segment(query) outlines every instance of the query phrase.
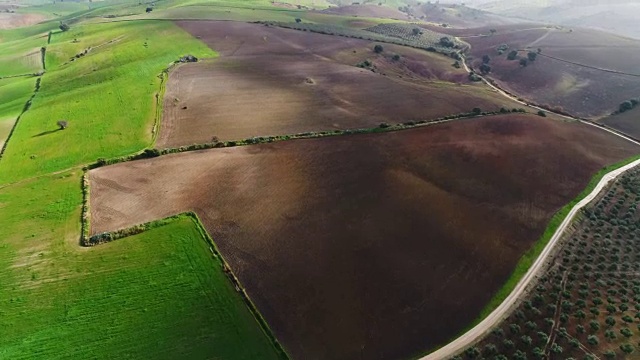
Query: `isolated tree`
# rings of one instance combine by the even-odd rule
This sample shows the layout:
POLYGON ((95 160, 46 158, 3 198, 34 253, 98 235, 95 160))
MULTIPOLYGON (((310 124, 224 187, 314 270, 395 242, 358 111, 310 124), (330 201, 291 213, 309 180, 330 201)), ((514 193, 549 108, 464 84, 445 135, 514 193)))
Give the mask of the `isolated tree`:
POLYGON ((532 351, 532 353, 536 359, 540 359, 544 358, 545 354, 544 355, 544 350, 543 350, 539 347, 535 347, 532 351))
POLYGON ((518 55, 518 52, 516 50, 512 50, 507 56, 507 59, 510 60, 516 60, 518 55))
MULTIPOLYGON (((479 115, 483 112, 482 111, 481 109, 476 107, 476 108, 473 109, 472 112, 474 115, 479 115)), ((519 326, 516 324, 511 324, 516 326, 519 332, 519 326)), ((514 326, 510 326, 510 327, 512 330, 513 331, 514 326)))
POLYGON ((526 353, 525 353, 520 350, 516 350, 516 351, 513 355, 513 359, 518 360, 527 360, 526 353))
POLYGON ((491 66, 485 63, 484 63, 480 66, 479 70, 480 68, 481 73, 485 75, 490 73, 492 69, 491 66))
POLYGON ((485 54, 484 56, 483 54, 482 60, 484 64, 488 64, 491 60, 491 57, 490 56, 485 54))
POLYGON ((628 344, 622 344, 621 346, 620 344, 620 348, 624 353, 628 354, 630 354, 634 351, 634 347, 632 345, 628 344))
POLYGON ((591 320, 589 324, 590 328, 594 331, 598 331, 600 327, 600 324, 595 320, 591 320))
POLYGON ((595 335, 589 335, 587 339, 588 344, 592 346, 596 346, 599 344, 599 340, 597 336, 595 335))
POLYGON ((481 353, 480 352, 477 347, 470 347, 472 348, 468 348, 465 352, 467 358, 474 359, 480 356, 481 353))
POLYGON ((441 46, 451 48, 455 46, 455 43, 448 37, 442 37, 439 42, 439 43, 441 46))
POLYGON ((412 31, 413 35, 418 36, 416 35, 420 35, 421 31, 420 28, 413 28, 412 31))
POLYGON ((57 123, 58 126, 60 130, 63 130, 67 128, 68 126, 68 122, 65 120, 59 120, 57 123))
POLYGON ((563 348, 561 346, 554 342, 552 345, 550 350, 555 354, 559 354, 563 352, 563 348))
POLYGON ((632 336, 633 334, 633 332, 628 328, 622 328, 620 331, 620 333, 624 336, 628 338, 632 336))
POLYGON ((495 29, 490 29, 491 36, 492 35, 493 35, 498 31, 495 29))
POLYGON ((615 352, 611 350, 609 350, 604 353, 604 356, 609 359, 614 359, 616 356, 615 352))
POLYGON ((610 326, 608 327, 612 327, 614 326, 616 322, 614 318, 610 316, 608 316, 605 320, 606 325, 610 326))
POLYGON ((528 52, 527 57, 528 55, 528 60, 532 62, 536 60, 537 59, 537 55, 539 55, 535 52, 530 52, 532 51, 528 52))
POLYGON ((70 30, 70 26, 69 25, 65 23, 61 23, 59 26, 59 28, 62 32, 66 32, 66 31, 70 30))
POLYGON ((300 18, 295 18, 295 22, 297 23, 301 23, 302 21, 302 19, 300 18))
POLYGON ((520 66, 525 67, 528 65, 528 60, 525 58, 520 59, 520 63, 519 61, 520 66))
POLYGON ((384 50, 383 46, 378 44, 374 46, 374 52, 380 54, 378 53, 382 53, 384 50))
POLYGON ((509 340, 510 339, 505 339, 503 342, 503 346, 508 349, 510 349, 514 347, 514 345, 513 341, 509 340))
POLYGON ((621 103, 619 107, 619 112, 622 113, 623 113, 630 110, 634 108, 634 106, 632 102, 630 101, 626 101, 622 103, 621 103))
POLYGON ((493 355, 497 353, 497 349, 496 345, 490 343, 484 346, 483 354, 484 356, 488 356, 493 355))
POLYGON ((610 341, 615 339, 616 337, 615 332, 613 330, 609 329, 610 330, 606 330, 604 335, 606 339, 608 339, 610 341))

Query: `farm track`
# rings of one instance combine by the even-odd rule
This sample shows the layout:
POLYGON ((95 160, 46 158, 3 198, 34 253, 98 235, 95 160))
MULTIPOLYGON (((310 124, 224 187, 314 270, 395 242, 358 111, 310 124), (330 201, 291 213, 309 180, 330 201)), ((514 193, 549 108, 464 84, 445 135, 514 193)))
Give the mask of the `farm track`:
POLYGON ((605 72, 610 73, 628 76, 640 77, 640 74, 636 74, 624 72, 616 70, 609 69, 578 63, 563 59, 553 56, 542 53, 539 54, 539 56, 545 57, 554 60, 586 68, 605 72))
POLYGON ((507 298, 488 316, 481 322, 469 331, 440 349, 430 354, 419 359, 420 360, 436 360, 449 358, 459 353, 479 340, 491 330, 495 326, 508 316, 519 302, 521 297, 527 294, 527 290, 532 282, 537 280, 540 273, 546 269, 546 263, 554 253, 554 249, 564 233, 571 224, 574 217, 582 208, 586 206, 593 200, 612 182, 627 171, 635 167, 640 165, 640 159, 634 162, 605 174, 590 194, 573 207, 567 216, 558 228, 549 242, 537 259, 507 298))
MULTIPOLYGON (((640 165, 640 159, 629 164, 605 174, 590 194, 574 206, 557 229, 549 242, 545 247, 534 263, 505 300, 488 316, 473 328, 445 346, 419 359, 420 360, 436 360, 449 358, 459 353, 479 340, 493 328, 506 318, 519 302, 522 296, 526 295, 530 284, 538 278, 539 273, 546 269, 546 262, 553 253, 555 247, 565 231, 571 224, 573 219, 577 213, 594 199, 612 182, 627 171, 640 165)), ((554 114, 567 119, 576 121, 599 128, 638 145, 640 142, 630 137, 590 121, 554 112, 522 101, 493 84, 484 77, 480 76, 483 82, 505 97, 524 105, 554 114)), ((471 72, 464 56, 462 56, 464 69, 471 72)))

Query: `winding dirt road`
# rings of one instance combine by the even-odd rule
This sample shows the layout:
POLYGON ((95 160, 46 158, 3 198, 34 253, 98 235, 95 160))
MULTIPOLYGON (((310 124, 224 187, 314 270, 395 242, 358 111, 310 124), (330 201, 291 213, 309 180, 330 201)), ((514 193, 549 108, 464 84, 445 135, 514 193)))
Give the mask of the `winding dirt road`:
MULTIPOLYGON (((545 269, 545 264, 553 253, 554 248, 566 230, 571 224, 576 214, 593 200, 609 184, 630 169, 640 165, 640 159, 629 164, 605 174, 590 194, 574 206, 558 228, 551 239, 537 259, 506 299, 488 316, 473 328, 445 346, 419 359, 420 360, 437 360, 446 359, 458 354, 481 339, 491 330, 510 314, 526 291, 530 284, 537 279, 539 274, 545 269)), ((504 96, 524 105, 551 113, 553 112, 519 100, 494 85, 483 77, 481 77, 482 81, 504 96)), ((565 118, 578 121, 588 125, 594 126, 639 145, 639 142, 624 135, 581 119, 555 113, 554 114, 565 118)), ((463 57, 464 68, 469 72, 471 71, 463 57)))

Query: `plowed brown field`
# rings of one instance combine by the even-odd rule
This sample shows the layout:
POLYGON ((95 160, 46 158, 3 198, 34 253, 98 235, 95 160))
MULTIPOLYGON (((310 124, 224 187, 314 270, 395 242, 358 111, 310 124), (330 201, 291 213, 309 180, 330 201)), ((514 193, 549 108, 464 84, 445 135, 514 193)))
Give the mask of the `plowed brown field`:
POLYGON ((170 147, 211 141, 215 137, 224 140, 235 140, 249 137, 378 126, 381 122, 396 123, 433 118, 469 111, 476 107, 489 111, 520 106, 497 95, 486 87, 478 84, 470 85, 465 71, 451 66, 453 59, 424 51, 384 44, 384 54, 374 54, 372 42, 245 23, 223 22, 177 22, 181 26, 201 39, 221 54, 218 59, 178 67, 170 75, 164 102, 164 115, 157 147, 170 147), (354 66, 369 59, 375 68, 375 72, 354 66), (394 54, 402 55, 400 60, 392 60, 394 54))
MULTIPOLYGON (((531 25, 518 25, 510 28, 501 27, 494 36, 474 37, 463 38, 471 45, 472 64, 477 70, 482 63, 482 57, 488 54, 491 58, 490 65, 492 69, 490 76, 502 87, 523 98, 541 105, 560 110, 582 117, 597 118, 611 114, 622 101, 638 97, 640 93, 640 67, 634 59, 640 57, 640 41, 624 38, 594 30, 576 29, 534 28, 528 29, 531 25), (511 61, 507 59, 507 54, 512 50, 521 50, 518 56, 526 58, 528 51, 536 51, 539 47, 542 51, 535 62, 530 62, 528 66, 522 67, 517 60, 511 61), (504 43, 510 47, 503 55, 499 55, 496 48, 504 43)), ((479 29, 477 34, 486 34, 486 29, 479 29)))
POLYGON ((392 133, 335 137, 176 154, 100 168, 90 171, 92 233, 118 229, 188 210, 195 210, 280 341, 295 359, 406 359, 441 344, 469 325, 505 281, 520 257, 540 235, 554 212, 580 193, 596 170, 640 151, 638 147, 599 129, 578 123, 566 123, 529 115, 510 115, 457 122, 392 133))

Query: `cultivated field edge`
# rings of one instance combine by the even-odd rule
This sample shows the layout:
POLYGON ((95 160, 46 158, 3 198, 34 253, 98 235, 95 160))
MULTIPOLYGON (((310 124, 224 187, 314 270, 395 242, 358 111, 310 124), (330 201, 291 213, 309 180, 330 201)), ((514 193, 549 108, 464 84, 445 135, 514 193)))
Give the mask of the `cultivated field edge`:
MULTIPOLYGON (((534 244, 519 260, 515 269, 503 286, 494 296, 489 303, 481 312, 477 319, 459 334, 440 346, 414 358, 415 359, 428 359, 429 355, 444 347, 469 331, 479 324, 503 303, 523 278, 547 246, 552 238, 556 233, 558 229, 574 207, 591 193, 606 175, 639 160, 640 160, 640 154, 611 165, 607 166, 603 168, 593 177, 585 188, 576 198, 556 212, 550 221, 542 236, 534 244)), ((481 340, 481 336, 466 345, 471 345, 475 342, 481 340)), ((573 222, 574 215, 571 222, 573 222)))
POLYGON ((152 221, 116 231, 98 234, 88 238, 89 229, 88 202, 89 193, 88 174, 86 171, 82 179, 83 190, 82 231, 82 245, 90 247, 99 245, 145 232, 152 229, 158 228, 179 220, 188 218, 193 222, 201 236, 205 239, 210 246, 210 250, 214 258, 219 261, 223 271, 239 293, 240 293, 246 305, 258 323, 265 336, 269 339, 279 355, 280 358, 287 360, 291 358, 275 336, 240 282, 220 252, 211 236, 205 229, 196 213, 191 211, 178 214, 161 219, 152 221))

